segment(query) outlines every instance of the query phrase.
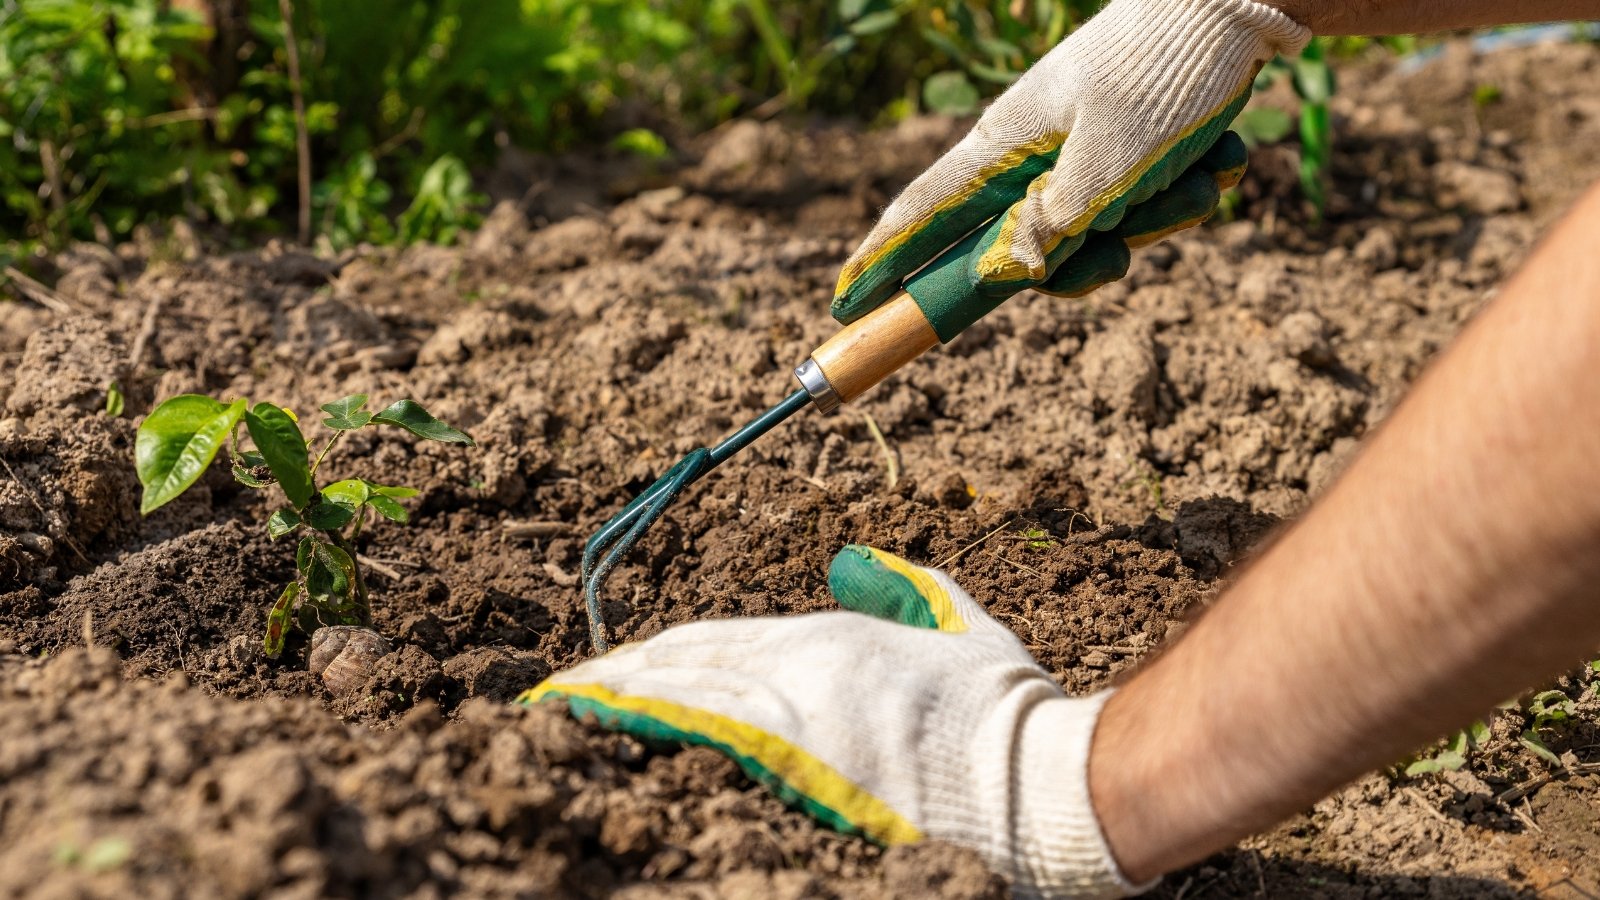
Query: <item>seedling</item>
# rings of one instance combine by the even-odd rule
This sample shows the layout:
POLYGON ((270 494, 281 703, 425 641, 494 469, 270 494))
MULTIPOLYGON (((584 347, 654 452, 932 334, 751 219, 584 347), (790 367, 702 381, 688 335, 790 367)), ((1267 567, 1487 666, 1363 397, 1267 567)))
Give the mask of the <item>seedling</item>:
POLYGON ((1489 725, 1480 719, 1476 721, 1468 728, 1458 732, 1450 738, 1445 748, 1431 757, 1417 759, 1404 768, 1404 774, 1409 776, 1459 770, 1467 764, 1469 752, 1480 750, 1492 738, 1489 725))
POLYGON ((292 411, 263 401, 251 407, 243 397, 226 404, 202 395, 187 394, 162 402, 138 427, 135 451, 137 474, 144 488, 140 512, 147 514, 176 498, 200 478, 224 445, 228 447, 233 478, 251 489, 270 490, 275 484, 289 504, 271 513, 264 525, 273 540, 298 532, 295 579, 284 587, 268 614, 263 649, 269 659, 279 656, 292 623, 309 632, 322 625, 370 625, 370 600, 353 542, 371 513, 404 524, 410 513, 397 501, 420 493, 411 487, 384 485, 356 477, 317 488, 314 475, 345 433, 378 425, 396 426, 424 439, 475 446, 470 436, 438 420, 413 400, 403 399, 375 414, 366 409, 368 394, 354 394, 320 407, 329 416, 321 423, 333 432, 312 461, 307 442, 292 411), (254 449, 241 449, 239 429, 243 424, 254 449))
POLYGON ((1563 765, 1560 759, 1544 742, 1540 735, 1540 731, 1567 720, 1577 713, 1576 704, 1561 690, 1548 690, 1535 695, 1529 702, 1526 711, 1532 720, 1518 738, 1521 744, 1550 765, 1558 768, 1563 765))
POLYGON ((1047 549, 1055 546, 1055 542, 1050 539, 1049 532, 1041 528, 1030 528, 1020 532, 1020 536, 1027 541, 1025 545, 1028 549, 1047 549))

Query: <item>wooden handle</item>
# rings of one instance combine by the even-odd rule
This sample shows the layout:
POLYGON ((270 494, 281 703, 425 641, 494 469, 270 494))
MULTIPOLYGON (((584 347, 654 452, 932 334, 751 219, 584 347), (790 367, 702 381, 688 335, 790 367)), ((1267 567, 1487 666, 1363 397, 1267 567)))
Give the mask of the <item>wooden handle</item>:
POLYGON ((912 360, 939 344, 939 338, 915 300, 903 291, 866 316, 848 325, 813 352, 811 356, 842 403, 851 401, 912 360))

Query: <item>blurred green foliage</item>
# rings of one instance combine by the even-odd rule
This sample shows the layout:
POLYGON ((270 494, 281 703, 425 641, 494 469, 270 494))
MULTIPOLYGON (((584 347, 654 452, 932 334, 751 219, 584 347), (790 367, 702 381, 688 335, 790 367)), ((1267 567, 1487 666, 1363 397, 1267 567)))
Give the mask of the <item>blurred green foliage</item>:
MULTIPOLYGON (((264 231, 281 228, 295 202, 296 132, 284 45, 284 25, 277 0, 0 0, 0 182, 0 236, 15 239, 122 238, 139 223, 177 215, 264 231)), ((644 0, 300 0, 293 4, 313 161, 315 229, 338 245, 361 240, 447 240, 473 219, 469 168, 491 162, 502 145, 554 148, 591 133, 626 92, 631 60, 668 59, 695 39, 692 27, 644 0)))
MULTIPOLYGON (((310 147, 313 231, 336 247, 367 241, 448 241, 475 222, 482 198, 473 192, 470 173, 490 166, 505 146, 548 151, 582 145, 653 159, 671 155, 669 139, 759 108, 851 115, 871 121, 892 121, 922 109, 955 114, 972 112, 1099 7, 1093 0, 408 0, 292 0, 310 147)), ((225 225, 244 237, 284 231, 297 207, 296 128, 279 0, 0 0, 0 245, 124 239, 137 225, 177 216, 225 225)))

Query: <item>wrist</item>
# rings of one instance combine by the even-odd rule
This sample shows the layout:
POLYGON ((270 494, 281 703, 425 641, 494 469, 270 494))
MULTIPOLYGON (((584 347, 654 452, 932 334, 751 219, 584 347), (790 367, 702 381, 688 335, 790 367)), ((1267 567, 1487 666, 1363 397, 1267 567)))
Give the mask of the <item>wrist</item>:
POLYGON ((1337 13, 1333 7, 1345 5, 1321 0, 1257 0, 1263 5, 1276 10, 1314 34, 1325 34, 1328 17, 1337 13))
POLYGON ((1268 53, 1298 54, 1314 34, 1303 17, 1306 7, 1316 6, 1303 0, 1113 0, 1098 16, 1106 16, 1116 10, 1138 22, 1139 37, 1147 41, 1152 39, 1151 31, 1172 30, 1158 38, 1169 43, 1181 42, 1184 36, 1203 41, 1215 41, 1219 35, 1249 35, 1261 41, 1268 53))
POLYGON ((1107 842, 1091 799, 1088 767, 1097 721, 1112 691, 1081 698, 1059 697, 1036 704, 1019 723, 1014 754, 1011 827, 1015 870, 1011 873, 1018 895, 1067 895, 1085 897, 1121 897, 1142 892, 1155 885, 1157 878, 1136 884, 1123 874, 1107 842))

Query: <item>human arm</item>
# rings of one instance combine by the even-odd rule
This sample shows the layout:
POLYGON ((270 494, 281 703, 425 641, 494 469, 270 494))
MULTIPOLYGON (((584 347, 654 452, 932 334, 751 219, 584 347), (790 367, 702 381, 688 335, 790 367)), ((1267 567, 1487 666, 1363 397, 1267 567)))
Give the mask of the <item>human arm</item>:
POLYGON ((1111 697, 1066 698, 1016 641, 946 576, 870 550, 846 548, 828 579, 846 613, 693 623, 558 674, 526 695, 527 703, 567 699, 574 712, 645 737, 708 744, 729 753, 755 778, 828 824, 888 843, 937 838, 974 848, 1026 893, 1108 897, 1219 849, 1469 718, 1600 646, 1600 618, 1593 614, 1600 564, 1600 475, 1590 451, 1600 440, 1600 264, 1588 238, 1600 227, 1600 189, 1595 189, 1537 250, 1526 267, 1430 371, 1325 498, 1275 543, 1175 646, 1111 697))
POLYGON ((1476 320, 1428 372, 1332 488, 1261 556, 1179 642, 1111 699, 1100 721, 1090 761, 1091 792, 1110 845, 1129 878, 1138 881, 1194 861, 1288 815, 1364 771, 1383 765, 1591 653, 1600 643, 1600 470, 1593 449, 1600 445, 1600 263, 1592 239, 1600 228, 1600 192, 1592 188, 1476 320))

